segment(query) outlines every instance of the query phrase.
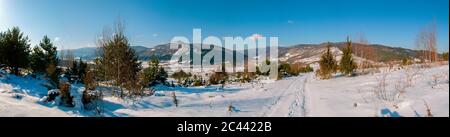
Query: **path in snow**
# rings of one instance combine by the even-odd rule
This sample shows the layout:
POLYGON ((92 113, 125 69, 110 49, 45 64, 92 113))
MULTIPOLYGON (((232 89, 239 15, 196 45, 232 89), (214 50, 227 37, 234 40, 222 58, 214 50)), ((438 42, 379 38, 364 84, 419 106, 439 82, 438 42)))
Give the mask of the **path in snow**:
POLYGON ((271 92, 278 93, 275 101, 269 105, 265 111, 264 110, 262 116, 271 117, 298 117, 305 116, 306 111, 304 105, 305 107, 305 92, 304 88, 306 83, 309 76, 309 74, 307 74, 302 76, 296 77, 292 80, 288 80, 281 82, 278 83, 277 87, 278 87, 276 91, 271 92))

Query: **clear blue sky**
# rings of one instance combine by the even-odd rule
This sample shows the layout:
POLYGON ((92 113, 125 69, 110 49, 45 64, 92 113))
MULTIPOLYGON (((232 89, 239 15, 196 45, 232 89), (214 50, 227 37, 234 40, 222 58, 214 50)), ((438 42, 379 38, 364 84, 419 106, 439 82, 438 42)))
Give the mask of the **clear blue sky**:
POLYGON ((201 28, 203 36, 240 36, 245 37, 256 33, 267 37, 278 36, 281 45, 290 45, 302 43, 320 43, 328 41, 344 41, 347 35, 356 38, 363 33, 370 43, 384 44, 399 47, 414 48, 415 39, 420 29, 429 24, 435 19, 437 24, 438 34, 438 45, 440 50, 448 51, 449 43, 449 0, 0 0, 0 30, 4 31, 13 26, 19 26, 32 40, 33 45, 39 42, 43 35, 48 35, 57 40, 57 45, 67 48, 76 48, 90 46, 94 46, 96 37, 100 34, 105 26, 111 26, 119 16, 124 20, 127 26, 127 32, 133 45, 141 45, 149 47, 162 43, 168 43, 173 36, 187 36, 192 37, 192 28, 201 28))

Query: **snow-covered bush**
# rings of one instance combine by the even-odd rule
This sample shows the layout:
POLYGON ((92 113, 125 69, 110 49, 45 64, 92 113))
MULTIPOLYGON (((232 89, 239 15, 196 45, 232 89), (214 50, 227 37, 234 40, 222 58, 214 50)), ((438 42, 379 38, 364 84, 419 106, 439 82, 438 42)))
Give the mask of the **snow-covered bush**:
POLYGON ((46 96, 42 97, 40 100, 40 102, 51 103, 51 105, 56 105, 58 106, 60 105, 69 106, 73 104, 67 104, 66 100, 65 102, 61 101, 63 100, 62 98, 60 89, 53 89, 48 91, 46 96))
MULTIPOLYGON (((82 101, 84 105, 85 103, 85 105, 95 101, 96 100, 101 100, 103 96, 101 92, 99 91, 93 90, 95 91, 89 90, 84 90, 82 96, 82 101)), ((85 107, 86 109, 86 106, 85 107)))
POLYGON ((13 98, 18 99, 22 99, 23 97, 23 95, 17 93, 13 93, 12 96, 13 98))
POLYGON ((84 91, 84 88, 78 88, 74 86, 71 89, 70 87, 70 92, 72 99, 72 103, 74 108, 79 111, 82 111, 84 107, 84 104, 82 102, 82 91, 84 91))
POLYGON ((101 91, 95 90, 84 90, 83 93, 82 98, 83 108, 86 110, 93 110, 97 115, 101 116, 103 112, 103 95, 101 91))
POLYGON ((51 102, 49 101, 54 101, 56 97, 60 95, 60 93, 59 89, 52 89, 54 90, 49 90, 46 97, 43 98, 42 101, 51 102))

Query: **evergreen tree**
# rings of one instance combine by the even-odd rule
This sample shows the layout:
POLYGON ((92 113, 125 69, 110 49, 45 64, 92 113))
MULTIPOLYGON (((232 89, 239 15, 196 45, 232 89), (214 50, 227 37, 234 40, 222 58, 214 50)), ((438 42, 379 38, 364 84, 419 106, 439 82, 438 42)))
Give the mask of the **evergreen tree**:
POLYGON ((149 67, 144 69, 143 74, 145 83, 152 85, 153 85, 158 82, 160 83, 164 83, 167 79, 168 76, 166 71, 165 71, 163 67, 159 66, 159 61, 157 57, 153 55, 148 63, 149 65, 149 67))
POLYGON ((115 32, 112 36, 112 38, 109 34, 105 34, 102 40, 99 44, 102 52, 98 62, 98 67, 103 67, 99 70, 102 70, 104 78, 108 81, 112 81, 112 84, 120 88, 120 97, 124 97, 125 95, 123 88, 127 89, 129 91, 129 95, 137 95, 143 91, 139 91, 141 85, 137 85, 136 83, 141 83, 136 81, 138 78, 139 80, 138 73, 141 69, 141 64, 138 60, 138 57, 135 52, 130 46, 128 39, 124 33, 124 27, 121 23, 117 23, 115 27, 115 32))
POLYGON ((50 39, 46 36, 44 36, 44 37, 40 43, 39 46, 34 46, 33 51, 30 56, 30 66, 32 70, 36 73, 46 73, 48 77, 56 77, 54 76, 49 76, 52 75, 60 75, 54 72, 56 72, 56 67, 58 64, 57 49, 53 44, 50 39), (55 69, 47 69, 50 67, 55 67, 55 69), (50 70, 54 70, 55 71, 47 72, 50 70))
POLYGON ((88 66, 86 62, 84 62, 80 59, 79 63, 78 74, 77 74, 80 79, 81 83, 82 82, 88 70, 88 66))
POLYGON ((331 45, 329 44, 328 43, 326 52, 322 55, 321 59, 319 62, 320 69, 317 71, 317 75, 322 79, 327 79, 331 78, 333 72, 334 73, 335 73, 337 69, 337 63, 335 59, 330 50, 331 45))
POLYGON ((168 74, 162 66, 160 66, 159 69, 159 75, 158 80, 163 83, 167 81, 168 75, 168 74))
POLYGON ((79 61, 74 60, 72 61, 72 65, 70 67, 66 72, 65 75, 67 79, 68 79, 70 83, 76 82, 80 82, 82 83, 84 82, 84 78, 88 70, 87 65, 88 64, 84 62, 80 59, 79 61))
POLYGON ((446 61, 450 60, 449 59, 449 52, 447 52, 443 53, 442 57, 443 55, 443 60, 446 61))
POLYGON ((48 64, 47 65, 53 64, 56 65, 58 64, 57 50, 56 46, 54 46, 50 39, 49 40, 48 36, 44 36, 40 44, 40 46, 45 52, 45 59, 46 59, 48 64))
POLYGON ((8 30, 2 34, 2 44, 0 49, 2 49, 2 54, 1 52, 3 62, 6 66, 11 67, 13 74, 18 75, 19 75, 19 68, 24 68, 28 67, 29 63, 30 44, 29 43, 30 41, 28 37, 23 35, 23 34, 18 27, 12 27, 14 28, 8 30))
POLYGON ((45 58, 45 54, 41 48, 37 46, 36 45, 33 49, 32 53, 30 55, 30 67, 33 71, 35 73, 44 73, 47 67, 47 64, 45 58))
POLYGON ((4 61, 5 63, 4 58, 4 46, 5 48, 4 44, 5 46, 4 41, 4 36, 3 32, 0 32, 0 70, 3 66, 4 61))
POLYGON ((352 55, 352 44, 348 37, 347 39, 346 46, 343 50, 343 55, 340 64, 339 68, 342 73, 346 75, 351 75, 356 68, 357 70, 357 66, 356 64, 353 60, 352 55))
POLYGON ((172 78, 176 79, 179 84, 184 84, 186 80, 187 81, 189 78, 190 76, 191 78, 191 74, 189 73, 187 73, 182 70, 181 70, 177 72, 176 72, 171 75, 172 78))

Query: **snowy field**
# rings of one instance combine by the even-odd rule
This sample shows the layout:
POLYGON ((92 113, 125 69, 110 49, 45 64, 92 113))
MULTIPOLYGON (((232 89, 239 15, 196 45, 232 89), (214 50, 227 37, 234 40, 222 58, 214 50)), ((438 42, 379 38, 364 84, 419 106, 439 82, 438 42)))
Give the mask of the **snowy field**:
MULTIPOLYGON (((160 86, 156 87, 157 91, 155 95, 134 100, 125 100, 106 95, 102 104, 103 108, 103 116, 114 117, 170 117, 174 116, 185 117, 292 117, 336 116, 341 117, 355 116, 368 117, 398 116, 415 117, 424 117, 428 115, 427 107, 433 116, 444 117, 449 117, 449 86, 448 81, 449 65, 444 65, 425 69, 417 68, 413 66, 400 70, 390 71, 386 69, 379 73, 350 77, 337 76, 329 80, 318 80, 313 73, 305 74, 276 81, 264 80, 258 83, 249 83, 243 84, 235 83, 226 85, 222 90, 219 86, 199 87, 170 87, 160 86), (174 105, 172 97, 174 91, 179 101, 178 108, 174 105), (377 94, 377 91, 383 91, 384 94, 377 94)), ((0 116, 4 117, 27 116, 41 116, 45 117, 62 116, 95 116, 93 112, 88 112, 78 107, 71 108, 58 106, 51 102, 45 102, 39 101, 48 93, 43 85, 43 80, 39 80, 29 77, 18 77, 3 73, 0 77, 0 116)), ((83 90, 82 85, 76 85, 71 88, 71 93, 78 94, 83 90)))

